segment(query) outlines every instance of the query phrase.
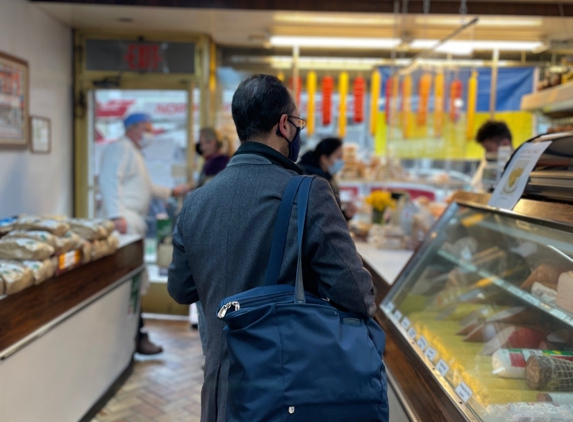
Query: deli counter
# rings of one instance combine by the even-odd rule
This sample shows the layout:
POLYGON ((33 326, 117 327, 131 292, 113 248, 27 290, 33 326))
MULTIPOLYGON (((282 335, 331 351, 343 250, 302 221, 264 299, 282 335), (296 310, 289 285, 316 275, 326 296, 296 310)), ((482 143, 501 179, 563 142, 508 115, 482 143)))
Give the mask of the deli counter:
MULTIPOLYGON (((559 150, 558 145, 544 155, 533 173, 535 190, 529 186, 512 212, 487 206, 490 196, 460 191, 391 287, 375 281, 376 288, 390 291, 382 294, 376 318, 387 333, 386 363, 390 381, 410 419, 414 421, 573 421, 573 195, 563 186, 557 202, 554 189, 539 189, 544 169, 551 169, 554 181, 556 168, 547 164, 548 156, 559 150), (543 190, 552 192, 551 197, 541 197, 543 190)), ((556 141, 573 151, 573 137, 556 141)), ((557 159, 573 161, 561 153, 557 159)))

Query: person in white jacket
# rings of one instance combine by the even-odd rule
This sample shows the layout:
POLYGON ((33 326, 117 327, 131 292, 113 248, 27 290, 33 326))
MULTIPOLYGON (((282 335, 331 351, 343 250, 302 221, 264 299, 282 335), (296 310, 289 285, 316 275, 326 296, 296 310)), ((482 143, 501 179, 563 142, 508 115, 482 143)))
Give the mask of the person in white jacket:
MULTIPOLYGON (((181 185, 173 189, 154 185, 149 177, 141 150, 150 142, 152 130, 150 117, 142 113, 136 113, 128 116, 124 121, 126 131, 124 137, 106 147, 103 153, 101 167, 99 183, 106 218, 114 221, 116 230, 123 234, 134 234, 145 236, 147 228, 145 219, 152 199, 167 199, 172 196, 182 196, 189 191, 188 185, 181 185)), ((137 352, 146 355, 161 353, 163 349, 149 340, 147 333, 143 332, 143 321, 140 314, 139 328, 137 338, 137 352)))
POLYGON ((172 196, 182 196, 189 191, 188 185, 181 185, 173 189, 154 185, 149 177, 141 150, 150 140, 152 130, 150 117, 143 113, 136 113, 128 116, 124 121, 126 131, 125 136, 107 146, 103 154, 99 181, 106 218, 113 220, 117 230, 121 233, 137 234, 144 236, 147 228, 145 220, 152 199, 167 199, 172 196))

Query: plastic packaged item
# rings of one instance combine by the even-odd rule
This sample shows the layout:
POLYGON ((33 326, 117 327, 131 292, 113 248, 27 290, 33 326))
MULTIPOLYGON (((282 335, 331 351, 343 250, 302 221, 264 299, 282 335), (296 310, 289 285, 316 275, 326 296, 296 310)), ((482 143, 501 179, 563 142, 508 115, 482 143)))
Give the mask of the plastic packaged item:
POLYGON ((490 422, 573 422, 573 406, 562 406, 551 403, 534 402, 532 403, 511 403, 503 405, 489 405, 486 410, 485 415, 480 419, 490 422))
POLYGON ((14 228, 16 230, 23 230, 30 231, 34 230, 41 231, 47 231, 57 236, 63 236, 69 230, 69 226, 66 222, 53 220, 43 219, 36 217, 28 216, 19 218, 16 223, 15 221, 14 228))
POLYGON ((90 241, 100 240, 104 239, 108 237, 110 233, 106 224, 100 221, 83 219, 71 219, 67 221, 71 231, 83 238, 90 241))
POLYGON ((19 263, 6 261, 0 261, 0 282, 2 282, 4 286, 4 293, 9 295, 17 293, 34 284, 34 276, 32 270, 19 263))
POLYGON ((21 238, 2 238, 0 241, 0 259, 11 260, 43 260, 48 258, 54 254, 55 250, 53 247, 46 243, 31 239, 21 238))
POLYGON ((538 396, 538 402, 549 402, 560 405, 566 405, 573 406, 573 393, 559 393, 554 392, 550 393, 540 393, 538 396))
POLYGON ((51 259, 47 259, 43 261, 22 261, 22 265, 26 266, 33 272, 34 276, 34 284, 37 285, 54 276, 56 270, 56 266, 54 264, 51 259))
POLYGON ((573 361, 573 353, 547 350, 523 349, 501 349, 492 354, 492 360, 493 374, 503 378, 525 379, 526 374, 525 371, 527 361, 532 356, 548 356, 573 361))
POLYGON ((557 289, 557 297, 556 302, 558 306, 564 309, 569 312, 573 313, 573 272, 567 272, 560 275, 558 282, 557 289))

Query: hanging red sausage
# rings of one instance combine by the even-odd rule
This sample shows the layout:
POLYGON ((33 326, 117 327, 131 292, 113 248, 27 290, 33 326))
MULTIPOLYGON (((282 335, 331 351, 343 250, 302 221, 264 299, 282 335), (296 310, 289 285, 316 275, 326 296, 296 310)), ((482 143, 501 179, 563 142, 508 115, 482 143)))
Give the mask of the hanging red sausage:
POLYGON ((322 122, 323 126, 327 126, 331 124, 332 118, 332 97, 334 82, 333 78, 329 76, 325 76, 322 81, 322 122))
POLYGON ((461 106, 462 98, 462 88, 463 88, 461 80, 457 79, 451 82, 450 89, 450 101, 449 108, 450 120, 456 123, 460 115, 461 106))
MULTIPOLYGON (((302 78, 298 76, 298 81, 295 95, 295 99, 296 103, 299 108, 301 107, 300 100, 301 100, 302 82, 302 78)), ((294 87, 294 79, 291 77, 289 80, 289 86, 292 93, 294 93, 295 88, 294 87)))
POLYGON ((366 83, 363 77, 359 76, 354 81, 354 123, 362 123, 364 120, 364 103, 365 87, 366 83))
POLYGON ((385 106, 386 120, 386 124, 389 125, 391 120, 390 121, 391 109, 391 103, 393 96, 393 91, 394 77, 392 77, 387 79, 386 83, 385 96, 385 106))

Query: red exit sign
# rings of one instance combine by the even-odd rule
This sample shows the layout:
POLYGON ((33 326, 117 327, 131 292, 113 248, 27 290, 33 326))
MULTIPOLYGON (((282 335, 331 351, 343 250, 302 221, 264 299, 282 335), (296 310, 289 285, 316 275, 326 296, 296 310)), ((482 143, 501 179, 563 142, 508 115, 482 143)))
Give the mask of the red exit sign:
POLYGON ((163 53, 160 44, 135 43, 127 44, 127 52, 124 57, 124 60, 127 66, 130 70, 151 71, 158 71, 164 60, 163 53))

